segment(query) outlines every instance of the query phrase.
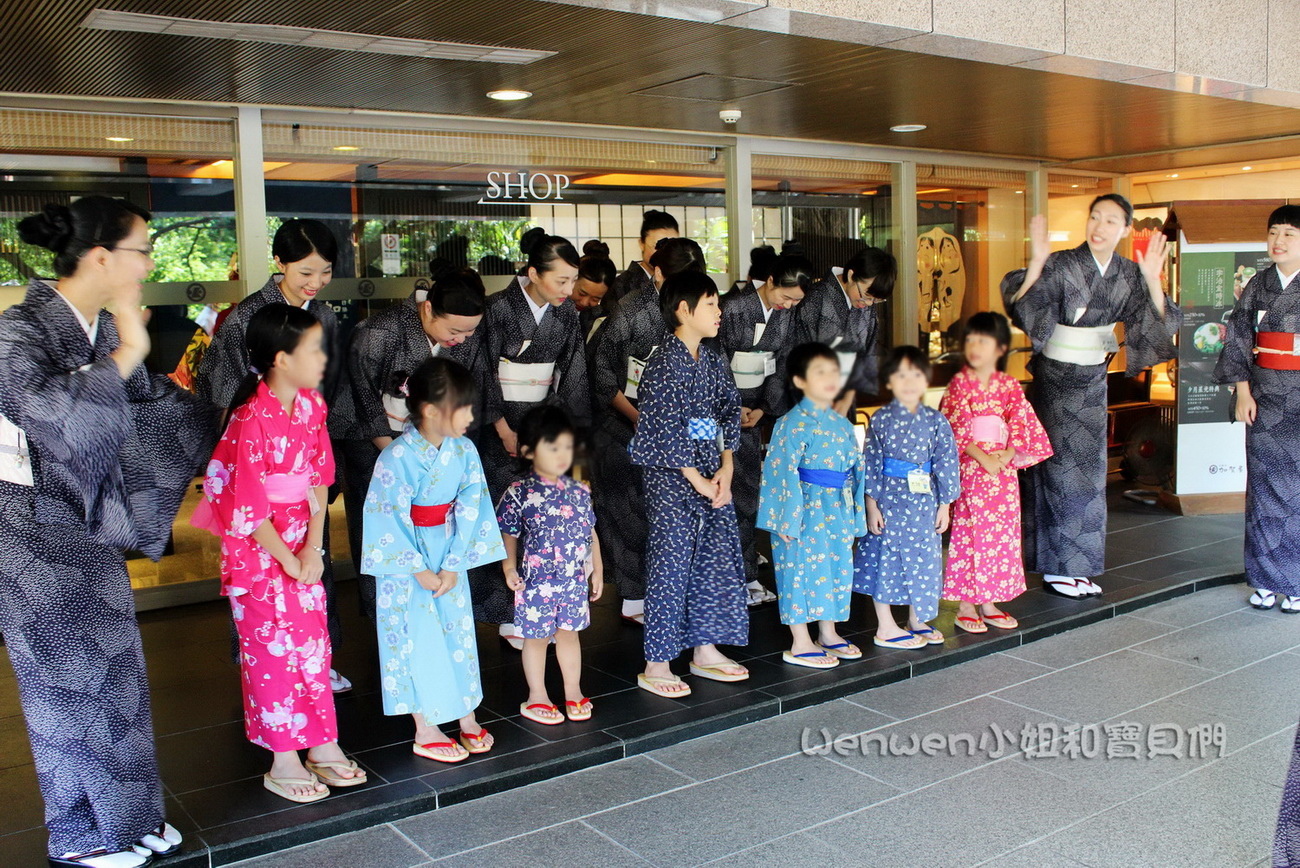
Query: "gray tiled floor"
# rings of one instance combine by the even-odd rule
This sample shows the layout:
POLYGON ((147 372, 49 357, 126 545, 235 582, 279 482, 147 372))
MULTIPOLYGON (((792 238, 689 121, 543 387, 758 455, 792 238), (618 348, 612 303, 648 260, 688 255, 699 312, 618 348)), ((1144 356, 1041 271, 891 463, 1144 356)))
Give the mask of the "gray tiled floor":
POLYGON ((802 862, 860 867, 905 864, 1110 868, 1128 866, 1256 866, 1266 859, 1300 706, 1295 689, 1300 619, 1246 607, 1244 585, 1212 589, 917 678, 549 781, 243 863, 261 868, 332 865, 408 868, 430 864, 497 865, 544 864, 776 866, 802 862), (1107 757, 1112 743, 1093 743, 1097 757, 1028 756, 1020 750, 1022 727, 1068 723, 1104 726, 1125 723, 1141 727, 1222 725, 1226 743, 1203 757, 1107 757), (991 725, 1013 733, 997 755, 991 743, 950 755, 949 740, 935 741, 938 755, 882 756, 881 743, 909 749, 911 737, 989 734, 991 725), (843 737, 831 751, 805 756, 800 745, 824 746, 824 732, 843 737))

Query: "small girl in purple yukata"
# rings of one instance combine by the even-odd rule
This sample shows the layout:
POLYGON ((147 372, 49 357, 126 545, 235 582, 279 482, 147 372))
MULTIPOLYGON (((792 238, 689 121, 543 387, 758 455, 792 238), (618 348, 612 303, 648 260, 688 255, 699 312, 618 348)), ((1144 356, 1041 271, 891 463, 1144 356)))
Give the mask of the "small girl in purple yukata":
POLYGON ((566 412, 555 404, 539 404, 523 415, 518 432, 519 455, 532 463, 532 473, 508 486, 496 509, 506 551, 504 570, 507 585, 515 592, 514 622, 524 640, 522 659, 530 696, 519 708, 522 717, 546 725, 591 719, 593 705, 580 688, 581 650, 578 633, 590 624, 589 602, 599 600, 603 589, 602 568, 589 487, 566 475, 574 462, 575 426, 566 412), (544 682, 548 649, 553 640, 564 683, 565 714, 551 702, 544 682), (520 558, 519 540, 525 541, 520 558))

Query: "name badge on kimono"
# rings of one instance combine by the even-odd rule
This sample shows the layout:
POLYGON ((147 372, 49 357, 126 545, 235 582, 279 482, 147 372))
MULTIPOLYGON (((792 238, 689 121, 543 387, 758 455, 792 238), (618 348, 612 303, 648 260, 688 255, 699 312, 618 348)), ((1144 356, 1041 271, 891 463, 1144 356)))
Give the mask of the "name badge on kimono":
POLYGON ((649 359, 657 348, 657 346, 651 348, 645 360, 629 356, 627 368, 627 376, 624 393, 627 398, 635 401, 638 397, 638 391, 644 371, 649 359))
POLYGON ((388 419, 389 428, 396 436, 402 433, 409 418, 409 410, 405 398, 387 393, 381 395, 382 404, 388 419))
POLYGON ((5 417, 0 415, 0 480, 27 487, 34 486, 29 449, 25 433, 5 417))
POLYGON ((920 469, 908 471, 907 478, 910 493, 927 494, 932 492, 930 472, 920 469))
POLYGON ((1119 344, 1115 333, 1112 326, 1111 330, 1101 333, 1101 343, 1103 351, 1108 354, 1118 352, 1119 348, 1119 344))

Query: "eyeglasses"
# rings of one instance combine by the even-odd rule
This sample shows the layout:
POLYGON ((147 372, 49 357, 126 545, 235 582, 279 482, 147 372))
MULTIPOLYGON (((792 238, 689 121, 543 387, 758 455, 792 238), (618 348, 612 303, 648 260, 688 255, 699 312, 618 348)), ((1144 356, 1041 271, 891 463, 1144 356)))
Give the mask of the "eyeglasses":
POLYGON ((113 250, 125 250, 139 253, 152 259, 154 251, 153 247, 144 248, 124 247, 116 246, 110 249, 113 250))

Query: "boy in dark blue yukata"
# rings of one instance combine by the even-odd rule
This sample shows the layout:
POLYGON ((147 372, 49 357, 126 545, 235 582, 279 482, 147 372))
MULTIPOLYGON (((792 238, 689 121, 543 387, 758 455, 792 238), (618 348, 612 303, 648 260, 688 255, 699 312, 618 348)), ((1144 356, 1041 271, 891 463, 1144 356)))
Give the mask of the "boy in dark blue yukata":
POLYGON ((672 673, 670 665, 686 648, 694 648, 690 671, 692 675, 722 682, 748 679, 748 669, 725 657, 715 644, 747 645, 748 617, 744 567, 732 494, 733 455, 740 441, 740 398, 725 356, 701 342, 717 335, 721 320, 717 288, 706 274, 685 271, 666 280, 659 293, 664 320, 673 333, 646 366, 641 383, 640 421, 628 448, 632 462, 643 467, 647 510, 650 526, 646 557, 645 637, 646 671, 638 676, 639 687, 665 697, 684 697, 691 689, 672 673))

